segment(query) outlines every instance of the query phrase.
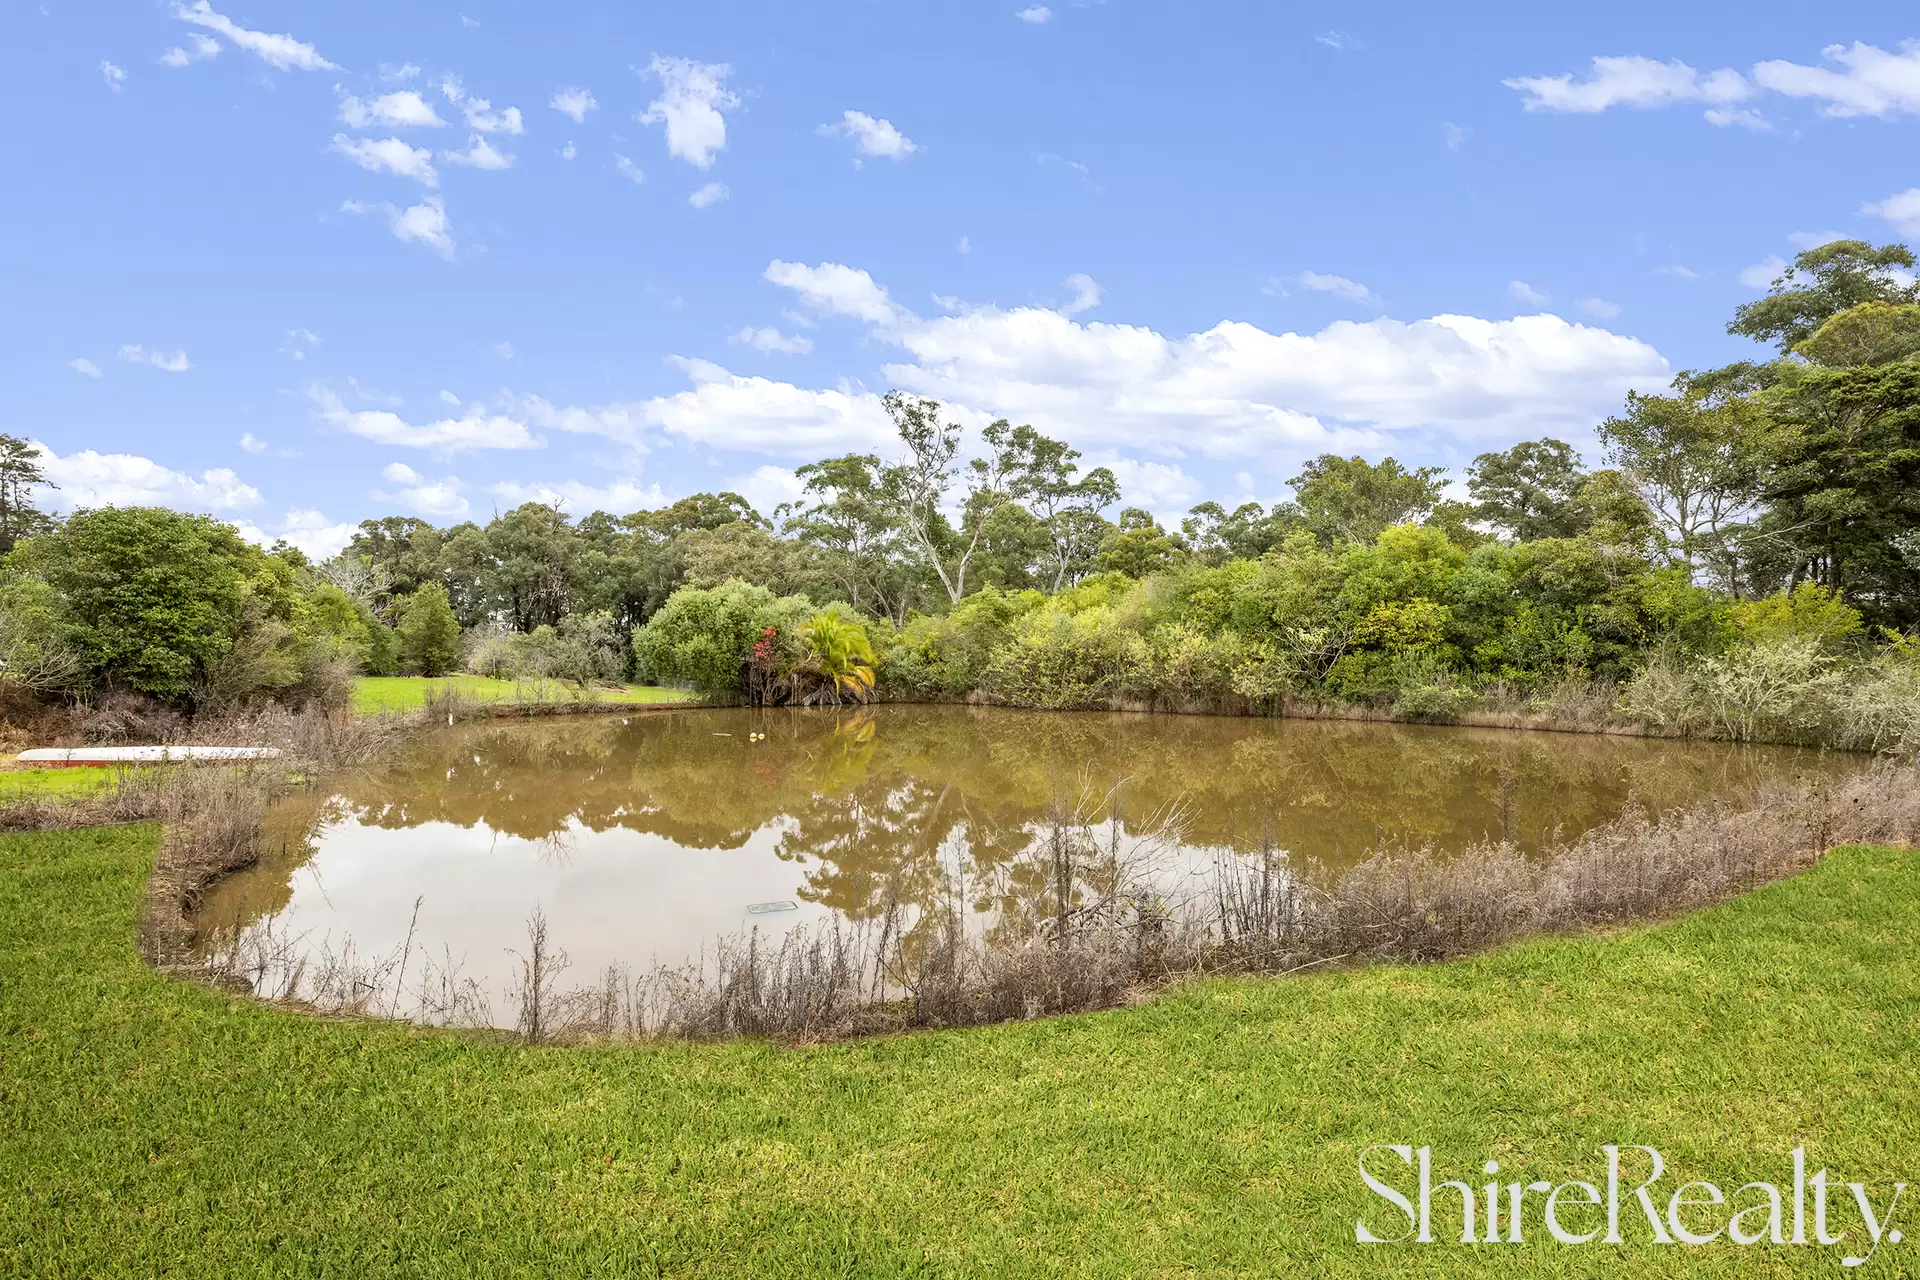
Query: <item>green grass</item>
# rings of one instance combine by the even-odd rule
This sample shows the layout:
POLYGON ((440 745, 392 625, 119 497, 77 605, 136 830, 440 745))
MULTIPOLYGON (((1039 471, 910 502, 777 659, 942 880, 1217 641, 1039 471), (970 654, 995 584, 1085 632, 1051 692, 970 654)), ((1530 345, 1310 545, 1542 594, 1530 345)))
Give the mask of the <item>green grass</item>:
MULTIPOLYGON (((574 686, 551 680, 508 681, 469 675, 458 675, 439 678, 401 677, 362 677, 355 682, 352 705, 356 714, 367 715, 410 711, 424 706, 432 698, 451 688, 459 697, 473 701, 564 701, 580 696, 574 686)), ((599 689, 593 693, 593 700, 626 704, 652 704, 685 701, 691 697, 685 691, 629 684, 621 689, 599 689)))
POLYGON ((59 768, 25 768, 0 771, 0 804, 21 800, 44 799, 74 799, 87 797, 111 789, 125 770, 114 767, 63 767, 59 768))
POLYGON ((1543 940, 1454 965, 1207 983, 1120 1012, 805 1049, 750 1044, 564 1049, 283 1012, 154 973, 136 957, 134 919, 157 833, 135 827, 0 838, 0 1274, 123 1275, 1317 1275, 1912 1275, 1920 1255, 1920 1213, 1903 1204, 1907 1239, 1858 1272, 1841 1271, 1838 1248, 1374 1247, 1353 1244, 1355 1216, 1380 1207, 1357 1183, 1355 1152, 1370 1142, 1429 1143, 1455 1174, 1497 1156, 1507 1177, 1592 1177, 1604 1142, 1657 1144, 1678 1172, 1734 1187, 1750 1178, 1780 1179, 1795 1144, 1847 1178, 1920 1180, 1920 855, 1885 849, 1842 849, 1806 875, 1678 922, 1606 936, 1543 940))

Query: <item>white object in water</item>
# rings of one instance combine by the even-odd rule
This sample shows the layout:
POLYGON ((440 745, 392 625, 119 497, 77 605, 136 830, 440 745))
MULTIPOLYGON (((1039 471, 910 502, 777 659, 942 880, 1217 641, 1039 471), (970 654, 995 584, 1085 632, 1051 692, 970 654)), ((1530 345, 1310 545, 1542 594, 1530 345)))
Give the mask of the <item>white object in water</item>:
POLYGON ((172 746, 154 746, 57 748, 32 749, 19 754, 17 761, 24 764, 45 764, 59 766, 98 766, 205 761, 240 761, 278 758, 279 749, 267 747, 172 746))

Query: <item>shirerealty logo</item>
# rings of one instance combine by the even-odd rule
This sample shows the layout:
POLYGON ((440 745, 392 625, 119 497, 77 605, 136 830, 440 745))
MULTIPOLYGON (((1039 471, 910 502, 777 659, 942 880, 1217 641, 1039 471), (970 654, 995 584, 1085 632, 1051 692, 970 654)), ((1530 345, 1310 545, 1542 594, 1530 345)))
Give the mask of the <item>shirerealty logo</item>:
POLYGON ((1723 1240, 1734 1245, 1848 1246, 1840 1265, 1851 1269, 1870 1263, 1882 1244, 1900 1246, 1904 1233, 1894 1224, 1907 1183, 1848 1182, 1836 1180, 1823 1168, 1809 1175, 1804 1147, 1790 1152, 1790 1175, 1779 1182, 1751 1181, 1727 1192, 1714 1182, 1694 1180, 1667 1188, 1665 1157, 1654 1147, 1607 1145, 1598 1149, 1606 1165, 1595 1181, 1499 1181, 1499 1162, 1489 1159, 1480 1168, 1491 1180, 1471 1183, 1466 1177, 1435 1182, 1431 1148, 1377 1143, 1360 1152, 1357 1168, 1368 1190, 1390 1207, 1356 1221, 1356 1241, 1363 1244, 1451 1243, 1456 1222, 1460 1244, 1522 1244, 1542 1231, 1562 1245, 1630 1244, 1706 1246, 1723 1240))

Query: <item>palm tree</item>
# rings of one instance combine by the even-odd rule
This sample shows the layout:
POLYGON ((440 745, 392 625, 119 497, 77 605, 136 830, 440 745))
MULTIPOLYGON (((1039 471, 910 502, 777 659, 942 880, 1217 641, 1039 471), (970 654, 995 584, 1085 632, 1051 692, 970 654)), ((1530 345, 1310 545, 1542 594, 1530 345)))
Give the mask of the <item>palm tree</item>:
POLYGON ((800 630, 805 652, 795 671, 820 678, 821 688, 803 700, 840 702, 843 698, 859 703, 870 701, 874 691, 876 658, 865 630, 858 622, 842 616, 837 605, 811 618, 800 630))

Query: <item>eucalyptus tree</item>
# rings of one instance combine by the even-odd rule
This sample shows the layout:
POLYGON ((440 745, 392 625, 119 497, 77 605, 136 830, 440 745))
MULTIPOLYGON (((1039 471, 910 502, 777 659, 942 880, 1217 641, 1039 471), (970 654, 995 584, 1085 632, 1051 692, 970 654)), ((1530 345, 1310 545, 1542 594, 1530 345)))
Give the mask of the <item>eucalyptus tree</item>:
POLYGON ((51 518, 34 506, 32 491, 36 488, 57 488, 46 477, 37 446, 23 439, 0 432, 0 556, 10 551, 20 539, 51 528, 51 518))
POLYGON ((1370 543, 1384 530, 1395 525, 1418 522, 1432 514, 1441 501, 1445 470, 1439 467, 1405 468, 1391 456, 1374 465, 1359 456, 1348 458, 1326 453, 1304 464, 1301 474, 1290 479, 1302 526, 1325 543, 1353 542, 1370 543))
POLYGON ((1866 241, 1844 239, 1800 252, 1773 282, 1766 297, 1738 306, 1727 332, 1774 344, 1784 354, 1814 335, 1829 318, 1867 302, 1904 304, 1920 302, 1920 282, 1914 281, 1915 255, 1903 243, 1876 247, 1866 241))
POLYGON ((1518 541, 1574 536, 1581 531, 1583 514, 1577 498, 1587 478, 1571 445, 1553 438, 1521 442, 1506 451, 1481 453, 1467 470, 1467 488, 1475 501, 1471 518, 1492 525, 1518 541))

